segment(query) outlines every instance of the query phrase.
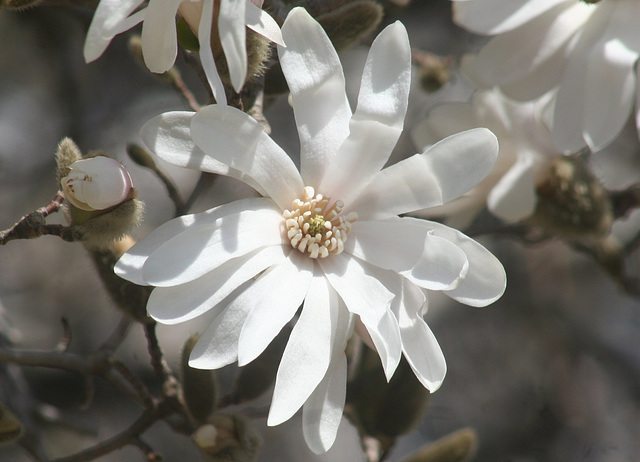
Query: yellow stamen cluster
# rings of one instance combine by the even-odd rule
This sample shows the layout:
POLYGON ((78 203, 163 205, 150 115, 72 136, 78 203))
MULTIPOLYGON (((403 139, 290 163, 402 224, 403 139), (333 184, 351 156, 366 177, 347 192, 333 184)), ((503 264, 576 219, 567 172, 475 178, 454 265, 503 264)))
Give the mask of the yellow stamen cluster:
POLYGON ((357 220, 357 214, 351 213, 345 217, 340 215, 344 205, 342 201, 337 201, 330 205, 330 196, 316 195, 313 187, 308 186, 304 188, 302 199, 295 199, 292 204, 292 210, 284 210, 283 215, 286 221, 287 237, 290 241, 292 246, 303 253, 308 252, 311 258, 326 258, 330 253, 339 254, 344 250, 344 243, 347 239, 347 235, 351 228, 351 224, 357 220))

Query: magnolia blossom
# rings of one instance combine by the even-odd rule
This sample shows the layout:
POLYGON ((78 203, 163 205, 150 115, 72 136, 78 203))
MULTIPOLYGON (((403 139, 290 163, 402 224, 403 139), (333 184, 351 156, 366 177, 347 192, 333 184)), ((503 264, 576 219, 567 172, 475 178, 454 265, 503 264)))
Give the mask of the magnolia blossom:
POLYGON ((463 70, 480 86, 499 85, 506 95, 521 100, 531 100, 557 88, 554 106, 552 134, 554 144, 562 151, 575 152, 586 143, 593 149, 598 149, 611 141, 620 133, 636 102, 636 119, 640 130, 639 93, 636 82, 638 57, 640 52, 640 3, 636 0, 605 0, 598 2, 570 0, 454 0, 454 20, 462 26, 479 34, 497 35, 476 55, 463 59, 463 70))
POLYGON ((403 354, 423 385, 434 392, 440 385, 446 372, 444 357, 423 317, 427 307, 426 290, 440 290, 456 300, 474 306, 485 306, 500 297, 505 288, 505 273, 499 261, 481 245, 461 233, 441 224, 397 215, 441 204, 469 190, 490 171, 497 155, 496 137, 487 129, 475 129, 446 139, 425 152, 383 169, 402 130, 409 95, 411 60, 407 31, 398 21, 385 29, 372 44, 364 71, 356 110, 352 113, 345 92, 345 81, 338 56, 322 28, 302 8, 293 9, 281 29, 288 46, 277 50, 289 86, 301 145, 301 171, 252 117, 232 107, 208 106, 197 112, 170 112, 157 117, 143 127, 142 138, 157 155, 174 164, 228 175, 245 181, 263 195, 226 204, 198 214, 184 216, 165 223, 128 251, 116 265, 116 273, 132 282, 155 286, 148 303, 148 313, 164 324, 180 323, 213 309, 217 316, 202 334, 191 355, 189 365, 198 368, 218 368, 238 360, 240 367, 254 360, 303 306, 289 339, 278 370, 267 424, 276 425, 288 419, 302 407, 305 440, 314 452, 324 452, 333 444, 344 406, 347 369, 345 346, 355 327, 378 351, 386 377, 390 379, 403 354))
POLYGON ((477 91, 471 103, 450 103, 439 106, 432 110, 427 118, 411 130, 415 146, 425 148, 452 134, 477 127, 487 127, 497 136, 500 148, 497 160, 491 173, 468 193, 441 207, 433 208, 417 213, 422 216, 446 216, 448 225, 466 227, 485 206, 496 216, 506 221, 518 221, 529 217, 535 210, 537 199, 535 188, 540 176, 553 158, 562 154, 553 145, 550 132, 543 118, 550 98, 522 103, 508 99, 498 89, 477 91))
POLYGON ((223 84, 217 71, 211 46, 212 27, 217 30, 228 66, 230 78, 234 89, 239 92, 244 83, 247 73, 246 33, 245 26, 281 45, 283 44, 279 27, 273 18, 249 0, 150 0, 144 8, 138 9, 145 0, 100 0, 87 34, 84 49, 85 61, 90 62, 100 57, 115 35, 123 32, 142 22, 142 50, 146 65, 152 72, 161 73, 165 72, 173 66, 177 53, 177 36, 175 18, 177 13, 182 14, 199 37, 201 61, 216 100, 220 104, 226 104, 226 97, 223 84), (217 26, 213 25, 214 13, 214 5, 218 21, 217 26))
POLYGON ((70 173, 60 181, 66 200, 76 207, 88 211, 103 210, 119 204, 131 198, 132 190, 132 180, 126 169, 115 160, 102 155, 90 158, 79 160, 70 165, 70 173))

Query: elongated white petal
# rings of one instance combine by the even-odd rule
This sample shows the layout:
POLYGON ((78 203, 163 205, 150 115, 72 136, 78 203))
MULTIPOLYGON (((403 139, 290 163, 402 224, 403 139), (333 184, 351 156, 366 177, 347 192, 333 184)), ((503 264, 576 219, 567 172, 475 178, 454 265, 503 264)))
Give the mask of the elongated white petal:
POLYGON ((287 44, 287 48, 278 47, 279 59, 290 90, 301 147, 301 174, 305 184, 317 187, 320 183, 326 168, 332 161, 341 145, 349 133, 349 122, 351 112, 345 91, 345 82, 341 64, 333 45, 320 25, 302 8, 294 8, 288 16, 282 28, 282 35, 287 44))
POLYGON ((477 33, 491 35, 500 34, 518 27, 556 5, 560 4, 566 0, 486 0, 482 1, 457 1, 453 2, 454 21, 463 27, 477 33))
POLYGON ((222 47, 227 62, 232 85, 236 92, 240 92, 246 78, 247 70, 246 34, 245 25, 245 10, 246 0, 219 0, 220 4, 219 12, 218 27, 222 47))
POLYGON ((449 290, 457 287, 466 276, 469 270, 469 261, 465 252, 449 240, 436 235, 431 231, 426 235, 423 251, 417 264, 411 270, 401 271, 402 275, 418 286, 430 290, 449 290))
POLYGON ((597 150, 608 144, 621 132, 634 104, 634 94, 636 87, 635 65, 638 59, 639 54, 635 51, 629 49, 619 40, 605 36, 590 52, 585 71, 587 75, 584 97, 584 131, 586 140, 592 150, 597 150))
POLYGON ((210 209, 202 213, 186 215, 171 220, 161 225, 127 251, 115 265, 114 272, 119 276, 138 285, 150 285, 143 278, 142 269, 150 255, 162 245, 174 237, 191 227, 214 222, 224 215, 238 213, 243 210, 270 207, 271 201, 263 198, 250 198, 240 200, 210 209))
MULTIPOLYGON (((503 267, 496 257, 480 244, 462 233, 449 227, 436 222, 428 222, 428 226, 433 229, 435 235, 449 240, 465 252, 469 263, 469 268, 468 272, 455 289, 444 291, 446 295, 462 303, 472 306, 481 307, 492 303, 502 296, 506 287, 506 275, 503 267)), ((414 219, 404 218, 410 220, 414 219)))
POLYGON ((521 156, 518 160, 491 190, 487 198, 487 206, 492 213, 503 220, 508 221, 519 221, 531 215, 534 211, 537 201, 535 189, 535 181, 534 162, 532 156, 521 156))
POLYGON ((244 256, 233 259, 197 279, 181 285, 169 287, 157 287, 152 292, 147 305, 148 314, 155 320, 164 324, 176 324, 190 320, 213 308, 245 282, 271 266, 281 264, 288 254, 289 248, 281 246, 270 246, 259 249, 244 256))
POLYGON ((175 16, 182 0, 156 0, 148 3, 145 19, 143 23, 141 38, 142 43, 143 57, 146 65, 152 72, 159 73, 163 73, 170 69, 174 64, 177 53, 177 34, 175 24, 175 16))
POLYGON ((474 68, 468 67, 468 63, 463 66, 463 72, 481 86, 500 85, 516 81, 530 73, 538 66, 556 54, 560 48, 566 46, 568 42, 590 16, 593 10, 578 2, 571 4, 567 2, 563 2, 555 7, 550 9, 535 20, 527 23, 518 28, 492 38, 481 50, 473 61, 474 68), (504 58, 509 55, 509 59, 504 58))
POLYGON ((381 278, 398 276, 393 273, 386 275, 380 270, 354 258, 340 254, 318 261, 331 285, 338 293, 351 313, 358 315, 367 329, 374 343, 382 362, 386 377, 390 379, 398 364, 401 356, 401 342, 398 324, 389 308, 393 296, 380 281, 381 278), (375 272, 375 277, 368 273, 375 272))
POLYGON ((250 312, 244 324, 239 338, 238 355, 238 362, 241 367, 254 360, 293 317, 307 295, 313 274, 313 260, 292 248, 287 259, 274 270, 271 283, 264 286, 264 291, 269 293, 258 294, 253 301, 254 306, 250 312))
POLYGON ((140 134, 143 140, 152 152, 162 159, 174 165, 197 170, 229 176, 241 180, 255 189, 263 196, 268 195, 255 180, 244 173, 225 164, 204 153, 194 142, 191 135, 191 121, 196 112, 184 111, 175 111, 161 114, 146 122, 141 129, 140 134))
POLYGON ((275 43, 284 47, 285 45, 280 28, 277 23, 269 14, 249 0, 245 0, 245 20, 246 26, 275 43))
MULTIPOLYGON (((95 12, 84 43, 84 57, 86 62, 90 62, 95 60, 101 56, 115 35, 121 32, 121 24, 127 20, 125 19, 144 1, 140 0, 101 0, 98 5, 95 12)), ((141 14, 135 17, 140 21, 144 18, 141 14)), ((128 26, 133 27, 135 23, 128 26)))
POLYGON ((281 213, 273 207, 266 207, 262 203, 259 207, 221 216, 211 223, 192 226, 158 247, 145 262, 143 269, 143 279, 155 286, 169 286, 183 284, 198 278, 229 260, 246 254, 261 247, 283 244, 281 228, 283 221, 281 213))
POLYGON ((214 7, 214 0, 202 0, 203 4, 202 13, 198 29, 198 37, 200 46, 199 53, 202 66, 217 104, 224 106, 228 105, 224 85, 218 73, 212 51, 210 39, 211 35, 214 7))
POLYGON ((305 402, 316 388, 328 370, 332 355, 332 346, 335 341, 339 318, 338 295, 328 283, 321 272, 316 270, 307 294, 302 312, 290 336, 278 369, 271 407, 269 412, 268 425, 277 425, 291 418, 305 402))
POLYGON ((199 111, 193 118, 191 124, 191 135, 196 144, 209 156, 253 178, 263 191, 278 204, 281 210, 290 208, 292 201, 300 195, 304 187, 301 177, 293 161, 264 131, 263 126, 250 116, 235 108, 210 105, 199 111))
POLYGON ((414 156, 382 170, 362 193, 356 202, 347 209, 357 211, 360 219, 382 219, 417 210, 443 204, 467 192, 482 180, 492 169, 498 154, 498 139, 488 129, 476 128, 448 137, 429 148, 424 154, 414 156))
POLYGON ((328 168, 318 189, 341 199, 347 204, 351 203, 382 168, 387 161, 402 131, 407 108, 411 77, 411 52, 406 30, 400 21, 386 27, 374 41, 370 49, 364 70, 356 110, 349 124, 349 135, 340 148, 335 158, 328 168))
POLYGON ((343 412, 346 396, 347 363, 345 354, 341 353, 333 360, 327 373, 303 406, 303 433, 308 446, 314 453, 319 454, 327 451, 334 443, 343 412))
POLYGON ((443 353, 436 339, 431 330, 420 314, 423 310, 423 306, 425 302, 424 297, 420 298, 421 292, 405 281, 403 295, 403 303, 399 304, 396 314, 401 332, 404 355, 416 376, 425 387, 431 392, 435 392, 441 385, 445 377, 447 368, 443 353))

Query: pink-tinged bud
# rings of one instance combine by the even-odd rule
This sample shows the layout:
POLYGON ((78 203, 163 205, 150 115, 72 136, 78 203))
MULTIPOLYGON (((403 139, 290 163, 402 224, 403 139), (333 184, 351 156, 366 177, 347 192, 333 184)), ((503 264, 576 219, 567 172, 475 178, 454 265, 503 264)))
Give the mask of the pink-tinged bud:
POLYGON ((132 180, 125 168, 117 161, 104 156, 98 156, 90 158, 79 160, 69 166, 70 170, 69 174, 61 179, 61 186, 68 202, 80 209, 88 211, 103 210, 117 205, 131 198, 132 190, 132 180))

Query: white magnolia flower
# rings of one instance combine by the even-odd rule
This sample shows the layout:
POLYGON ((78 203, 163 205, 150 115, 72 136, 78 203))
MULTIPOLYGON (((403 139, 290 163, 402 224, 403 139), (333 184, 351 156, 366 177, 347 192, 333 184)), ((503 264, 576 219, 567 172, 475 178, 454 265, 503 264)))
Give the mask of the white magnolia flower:
MULTIPOLYGON (((506 95, 521 100, 532 100, 553 89, 557 89, 552 130, 554 144, 564 152, 576 152, 586 143, 593 149, 598 149, 611 141, 619 134, 630 114, 640 94, 637 85, 637 64, 640 51, 640 3, 636 0, 605 0, 598 2, 571 0, 454 0, 454 18, 458 24, 476 33, 495 35, 477 54, 463 59, 463 70, 480 86, 499 85, 506 95)), ((636 112, 636 119, 640 129, 640 112, 636 112)))
POLYGON ((273 18, 249 0, 150 0, 144 8, 138 9, 145 0, 100 0, 87 34, 84 49, 85 61, 90 62, 100 57, 115 35, 123 32, 142 22, 142 50, 146 65, 152 72, 161 73, 165 72, 173 66, 177 53, 177 36, 175 20, 176 14, 180 13, 197 32, 199 39, 201 61, 216 100, 220 104, 226 104, 226 97, 223 84, 216 69, 210 39, 213 27, 217 29, 224 54, 228 64, 230 78, 234 88, 238 93, 245 82, 247 71, 247 56, 245 47, 246 35, 245 26, 283 46, 281 31, 273 18), (218 20, 217 26, 213 24, 215 2, 219 2, 219 6, 216 10, 218 20))
POLYGON ((412 137, 415 145, 423 149, 455 133, 478 127, 487 127, 497 136, 499 143, 499 155, 491 173, 469 192, 445 205, 418 212, 419 216, 447 216, 447 224, 465 228, 485 206, 495 215, 503 220, 511 222, 523 220, 533 213, 537 203, 536 184, 551 160, 561 154, 553 145, 549 129, 542 119, 548 103, 548 98, 522 103, 508 99, 497 89, 475 92, 472 103, 450 103, 439 106, 432 110, 426 119, 413 128, 412 137))
POLYGON ((148 312, 154 319, 167 324, 181 323, 212 309, 218 314, 192 352, 189 365, 198 368, 218 368, 236 361, 242 366, 255 359, 303 306, 285 350, 277 375, 268 424, 274 426, 292 417, 302 406, 305 439, 314 452, 324 452, 333 444, 345 401, 346 368, 345 345, 358 321, 378 351, 386 376, 390 379, 403 353, 420 381, 430 390, 439 388, 446 370, 443 354, 422 316, 427 308, 426 290, 441 290, 458 301, 480 307, 499 299, 505 288, 505 272, 496 258, 479 244, 459 232, 438 223, 397 216, 403 213, 443 203, 467 191, 489 172, 497 155, 496 137, 485 129, 476 129, 448 138, 426 152, 383 169, 401 132, 407 107, 410 81, 410 48, 405 28, 398 22, 389 26, 374 40, 364 70, 357 108, 353 114, 346 97, 343 72, 336 51, 320 26, 300 7, 291 11, 281 30, 289 47, 277 50, 290 89, 301 145, 301 171, 253 118, 235 108, 213 105, 196 112, 171 112, 155 118, 143 127, 142 138, 160 157, 176 165, 229 175, 252 185, 263 197, 239 200, 201 213, 177 218, 161 226, 125 254, 116 266, 116 273, 133 282, 156 286, 148 302, 148 312))
POLYGON ((125 168, 116 160, 103 156, 97 156, 90 158, 79 160, 69 166, 70 170, 69 174, 60 181, 66 200, 78 208, 88 211, 103 210, 119 204, 131 198, 133 186, 131 177, 125 168))

